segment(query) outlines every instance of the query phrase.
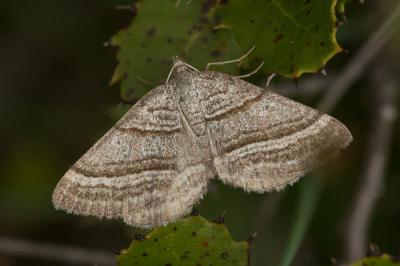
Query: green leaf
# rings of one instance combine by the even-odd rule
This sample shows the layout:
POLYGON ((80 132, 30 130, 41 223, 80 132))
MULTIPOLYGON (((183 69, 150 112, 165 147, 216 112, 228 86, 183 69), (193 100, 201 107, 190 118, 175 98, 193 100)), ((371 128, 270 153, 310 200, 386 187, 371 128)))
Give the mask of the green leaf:
MULTIPOLYGON (((263 69, 267 72, 275 72, 284 76, 298 78, 304 73, 320 71, 331 57, 342 50, 336 41, 336 33, 335 0, 306 0, 298 1, 282 0, 250 1, 234 0, 207 0, 186 2, 182 0, 177 7, 177 1, 140 1, 136 3, 137 14, 128 28, 121 31, 113 37, 111 43, 119 48, 117 55, 118 63, 111 82, 121 81, 121 95, 124 100, 133 100, 140 97, 157 84, 165 80, 170 70, 173 56, 178 56, 195 67, 201 69, 209 62, 237 59, 255 46, 256 48, 246 60, 252 63, 251 68, 247 65, 241 64, 250 71, 263 61, 265 62, 263 69)), ((239 72, 236 64, 228 64, 214 69, 230 74, 235 74, 239 72)), ((340 9, 344 4, 345 0, 339 0, 340 9)))
MULTIPOLYGON (((118 64, 112 79, 112 83, 122 80, 121 89, 121 97, 126 100, 132 100, 143 95, 156 84, 166 79, 171 66, 173 56, 178 56, 197 68, 204 69, 205 63, 235 58, 241 54, 231 31, 226 29, 215 29, 224 16, 222 6, 216 1, 191 1, 189 5, 183 1, 176 7, 177 1, 143 1, 136 4, 137 14, 130 26, 126 29, 122 30, 112 38, 111 43, 119 48, 117 55, 118 64)), ((227 65, 222 69, 228 73, 234 71, 236 65, 227 65)))
POLYGON ((367 257, 352 264, 350 265, 353 266, 400 266, 400 262, 398 260, 397 262, 392 259, 389 255, 383 254, 385 255, 383 255, 379 257, 367 257))
POLYGON ((128 249, 122 251, 118 258, 118 262, 120 266, 147 265, 212 265, 216 266, 221 265, 248 265, 248 244, 246 241, 240 242, 233 241, 229 233, 224 225, 210 222, 199 216, 192 216, 187 218, 181 219, 174 223, 155 229, 143 240, 134 241, 128 249))
POLYGON ((300 1, 282 0, 270 0, 262 1, 252 0, 248 1, 232 0, 227 3, 228 13, 224 26, 232 29, 242 50, 249 50, 253 45, 257 46, 250 57, 265 61, 264 70, 268 72, 276 72, 284 76, 298 78, 304 73, 315 72, 323 68, 327 61, 342 50, 336 40, 336 33, 335 0, 304 0, 300 1))

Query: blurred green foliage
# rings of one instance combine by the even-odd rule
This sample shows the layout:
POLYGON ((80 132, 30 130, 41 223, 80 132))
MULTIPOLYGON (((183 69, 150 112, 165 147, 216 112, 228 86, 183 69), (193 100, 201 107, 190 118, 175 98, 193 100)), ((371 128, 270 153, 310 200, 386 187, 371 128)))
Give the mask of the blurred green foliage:
POLYGON ((247 242, 237 242, 233 241, 224 224, 209 222, 200 216, 192 216, 187 218, 181 219, 164 227, 160 227, 154 230, 142 240, 135 240, 127 250, 123 250, 118 257, 119 266, 146 265, 212 265, 216 266, 221 265, 232 265, 243 266, 248 265, 249 248, 247 242))

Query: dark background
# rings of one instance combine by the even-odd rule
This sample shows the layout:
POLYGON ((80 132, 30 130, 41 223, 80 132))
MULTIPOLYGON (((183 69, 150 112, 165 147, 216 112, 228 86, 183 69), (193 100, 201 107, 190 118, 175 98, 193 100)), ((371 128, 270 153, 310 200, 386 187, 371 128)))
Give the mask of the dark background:
MULTIPOLYGON (((102 46, 113 34, 130 23, 133 13, 115 10, 116 2, 97 0, 74 1, 70 0, 43 1, 1 1, 0 6, 0 236, 43 243, 101 249, 110 254, 129 245, 136 230, 118 221, 99 221, 93 218, 70 215, 52 208, 51 193, 59 179, 70 166, 103 134, 112 126, 127 107, 120 103, 118 85, 111 87, 108 84, 116 64, 114 48, 102 46)), ((395 89, 389 100, 397 99, 398 82, 399 41, 395 34, 369 65, 336 106, 331 114, 348 126, 354 137, 354 143, 337 158, 283 192, 259 195, 246 193, 223 185, 216 181, 210 185, 210 191, 199 207, 201 215, 212 220, 226 210, 225 221, 235 240, 242 240, 257 231, 258 235, 252 245, 252 262, 256 265, 277 265, 290 240, 296 218, 296 209, 304 182, 316 182, 322 186, 314 214, 292 265, 331 265, 331 258, 343 259, 346 254, 347 225, 352 209, 364 180, 368 159, 375 151, 370 143, 380 143, 379 127, 375 126, 381 97, 380 91, 390 78, 395 89)), ((395 123, 393 130, 385 126, 389 131, 386 154, 387 160, 383 178, 383 186, 370 220, 367 240, 378 245, 384 251, 393 254, 400 254, 400 168, 399 164, 400 152, 399 124, 395 123)), ((363 5, 351 3, 347 11, 349 22, 339 28, 338 41, 349 52, 340 54, 328 63, 325 81, 333 82, 391 11, 395 1, 370 1, 363 5)), ((286 79, 277 78, 273 84, 292 98, 315 107, 325 92, 315 81, 315 74, 300 79, 297 87, 286 79), (312 93, 306 93, 308 86, 317 87, 312 93)), ((3 253, 0 247, 0 265, 54 265, 55 261, 3 253)), ((56 265, 72 265, 58 261, 56 265)))

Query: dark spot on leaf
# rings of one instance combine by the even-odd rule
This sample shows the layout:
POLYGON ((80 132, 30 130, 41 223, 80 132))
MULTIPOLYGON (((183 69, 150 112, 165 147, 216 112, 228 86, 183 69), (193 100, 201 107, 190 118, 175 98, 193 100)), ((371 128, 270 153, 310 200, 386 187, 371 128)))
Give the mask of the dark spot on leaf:
POLYGON ((146 57, 146 61, 147 63, 151 63, 152 62, 152 58, 148 57, 146 57))
POLYGON ((173 227, 173 230, 176 231, 177 231, 177 227, 173 227))
POLYGON ((148 255, 145 251, 143 254, 142 252, 142 256, 148 256, 148 255))
POLYGON ((319 30, 319 26, 317 25, 315 25, 314 28, 316 31, 319 30))
POLYGON ((183 252, 186 254, 189 254, 189 251, 187 250, 183 252))
POLYGON ((274 31, 276 33, 280 30, 277 28, 275 28, 274 31))
POLYGON ((193 33, 191 29, 190 28, 187 32, 187 33, 189 36, 193 34, 191 33, 193 33))
POLYGON ((221 51, 217 50, 212 50, 214 51, 211 51, 210 55, 212 58, 216 58, 220 56, 221 55, 221 51))
POLYGON ((311 1, 310 0, 306 0, 304 3, 304 5, 307 5, 311 3, 311 1))
POLYGON ((229 256, 230 255, 226 252, 224 252, 220 254, 221 259, 226 260, 229 256))
POLYGON ((251 23, 253 24, 254 22, 255 24, 255 20, 253 19, 251 19, 250 22, 251 23))
POLYGON ((172 39, 169 37, 166 38, 167 43, 171 44, 172 43, 172 39))
POLYGON ((292 64, 290 66, 290 72, 293 73, 294 71, 295 66, 296 65, 292 64))
POLYGON ((147 36, 149 37, 153 37, 156 31, 155 28, 150 28, 147 32, 147 36))
POLYGON ((192 237, 196 237, 197 235, 197 234, 194 230, 191 234, 192 237))
POLYGON ((321 41, 320 44, 321 48, 322 47, 325 45, 323 41, 321 41))
POLYGON ((203 266, 199 263, 196 263, 196 266, 203 266))
POLYGON ((202 40, 203 43, 207 43, 208 42, 208 38, 207 37, 203 37, 202 40))
POLYGON ((220 3, 220 4, 224 5, 228 3, 230 1, 228 0, 221 0, 220 3))
POLYGON ((283 34, 279 33, 278 36, 277 34, 273 40, 273 44, 275 45, 281 40, 283 40, 281 39, 285 36, 283 34))
POLYGON ((158 240, 158 238, 156 238, 152 241, 157 242, 158 240))
POLYGON ((212 7, 214 7, 217 1, 215 0, 206 0, 203 4, 201 8, 201 12, 203 13, 207 13, 212 7))
POLYGON ((165 266, 172 266, 172 264, 170 263, 166 263, 165 266))
POLYGON ((210 255, 208 254, 210 253, 206 252, 203 254, 208 257, 210 255))
POLYGON ((182 259, 187 259, 188 257, 188 256, 184 254, 179 257, 182 259))
POLYGON ((305 15, 308 16, 310 15, 311 11, 309 10, 307 10, 305 15))
POLYGON ((209 246, 207 241, 201 241, 201 243, 203 247, 208 248, 208 246, 209 246))
POLYGON ((306 46, 310 46, 310 41, 307 41, 306 44, 306 46))
POLYGON ((146 47, 146 44, 145 43, 141 43, 141 47, 144 48, 146 47))
POLYGON ((272 22, 271 19, 267 19, 265 22, 265 25, 271 25, 272 22))

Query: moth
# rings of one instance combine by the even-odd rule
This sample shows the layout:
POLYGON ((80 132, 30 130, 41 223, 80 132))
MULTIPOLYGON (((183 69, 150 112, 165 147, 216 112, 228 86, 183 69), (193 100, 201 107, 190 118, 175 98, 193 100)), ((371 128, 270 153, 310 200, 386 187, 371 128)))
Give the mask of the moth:
POLYGON ((102 218, 122 218, 125 223, 138 227, 149 228, 166 224, 190 212, 192 208, 206 193, 208 183, 215 177, 232 186, 241 188, 248 192, 265 192, 282 189, 286 186, 295 182, 306 173, 335 154, 351 142, 352 137, 348 129, 333 117, 279 95, 267 89, 263 89, 238 78, 218 72, 197 70, 178 59, 174 64, 166 83, 156 87, 141 99, 88 151, 65 173, 54 190, 53 201, 55 207, 74 214, 93 215, 102 218))

